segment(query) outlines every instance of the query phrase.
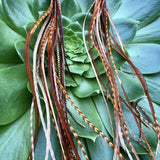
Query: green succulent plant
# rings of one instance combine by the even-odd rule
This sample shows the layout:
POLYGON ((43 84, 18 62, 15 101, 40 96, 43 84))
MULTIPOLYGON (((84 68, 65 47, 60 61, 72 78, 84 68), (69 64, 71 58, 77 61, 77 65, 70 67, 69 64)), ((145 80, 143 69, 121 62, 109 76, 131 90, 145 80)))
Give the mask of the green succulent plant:
MULTIPOLYGON (((24 56, 25 40, 27 32, 32 25, 48 8, 50 1, 42 0, 0 0, 0 90, 0 159, 7 160, 26 160, 30 153, 31 144, 30 141, 30 108, 32 97, 28 85, 28 81, 26 73, 24 56)), ((160 57, 160 19, 159 15, 160 11, 160 0, 107 0, 108 8, 114 23, 126 48, 126 52, 135 65, 145 77, 150 95, 160 124, 160 85, 159 81, 160 77, 160 65, 159 61, 160 57)), ((64 30, 64 35, 66 58, 69 69, 74 79, 73 80, 67 70, 65 75, 66 85, 66 89, 73 100, 80 108, 80 109, 93 124, 102 131, 112 140, 113 135, 107 111, 100 92, 95 76, 85 49, 82 34, 82 30, 84 18, 93 0, 61 0, 62 17, 64 30)), ((89 157, 89 159, 96 160, 112 159, 114 152, 104 140, 90 128, 72 108, 69 103, 68 105, 71 113, 68 113, 68 117, 73 127, 77 133, 85 147, 89 157), (76 122, 75 117, 81 123, 84 127, 76 122)), ((142 98, 137 104, 151 116, 149 105, 144 95, 144 92, 137 78, 132 75, 132 71, 129 66, 122 57, 118 55, 113 51, 115 61, 121 80, 123 83, 130 102, 133 103, 142 98)), ((35 159, 42 160, 45 156, 45 138, 42 126, 39 131, 37 146, 35 152, 35 159)), ((133 116, 127 108, 123 109, 124 118, 128 125, 130 131, 139 137, 139 131, 137 125, 133 120, 133 116)), ((62 159, 60 145, 53 126, 52 125, 51 140, 56 159, 62 159)), ((153 130, 144 127, 143 131, 153 151, 156 152, 157 136, 153 130)), ((140 144, 133 141, 134 146, 141 160, 152 159, 140 144)), ((93 55, 101 77, 106 81, 104 69, 96 50, 93 47, 93 55)), ((87 18, 85 30, 85 35, 87 40, 89 23, 92 15, 90 13, 87 18)), ((114 112, 112 104, 108 102, 109 109, 111 114, 114 118, 114 112)), ((77 146, 81 159, 85 159, 82 153, 77 143, 77 146)), ((121 147, 121 151, 128 160, 127 155, 121 147)), ((123 91, 119 90, 120 96, 124 97, 123 91)), ((34 48, 31 41, 31 53, 34 48)), ((156 159, 160 159, 160 154, 158 154, 156 159)), ((114 30, 110 26, 110 31, 114 30)))

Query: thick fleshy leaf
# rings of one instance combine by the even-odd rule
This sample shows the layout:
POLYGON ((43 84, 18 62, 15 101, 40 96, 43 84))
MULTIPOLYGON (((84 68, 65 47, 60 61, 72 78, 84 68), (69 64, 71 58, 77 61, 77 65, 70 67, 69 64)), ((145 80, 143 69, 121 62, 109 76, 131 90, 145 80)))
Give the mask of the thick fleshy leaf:
MULTIPOLYGON (((103 159, 107 157, 107 160, 112 160, 113 158, 113 150, 106 142, 102 137, 98 136, 95 141, 95 142, 92 141, 87 139, 86 141, 87 143, 87 147, 89 151, 91 159, 94 160, 96 160, 98 156, 98 159, 99 160, 105 160, 103 159)), ((103 133, 110 139, 109 135, 105 129, 103 129, 103 133)))
POLYGON ((80 7, 82 12, 86 13, 90 7, 91 5, 94 1, 92 0, 76 0, 80 7))
POLYGON ((67 27, 70 28, 75 32, 82 32, 82 28, 80 24, 79 25, 78 21, 70 23, 67 27))
POLYGON ((65 16, 62 16, 63 26, 65 27, 69 25, 71 23, 72 23, 71 19, 65 16))
POLYGON ((42 11, 46 11, 48 8, 50 4, 50 1, 42 0, 33 0, 33 6, 32 4, 33 8, 32 6, 32 12, 36 18, 37 20, 40 16, 40 12, 42 11))
POLYGON ((74 80, 72 79, 71 75, 68 73, 65 74, 65 82, 66 84, 65 84, 67 87, 71 87, 72 86, 72 87, 76 87, 77 85, 80 85, 81 82, 81 77, 79 75, 76 74, 72 74, 73 77, 74 77, 74 80), (75 80, 75 81, 74 81, 75 80))
MULTIPOLYGON (((139 81, 136 77, 133 77, 133 75, 124 73, 124 72, 119 71, 118 73, 119 73, 120 78, 125 90, 127 95, 129 99, 129 101, 134 101, 144 96, 144 92, 141 85, 139 81)), ((119 83, 118 83, 119 93, 122 98, 124 98, 124 100, 126 100, 123 92, 121 88, 119 83)), ((116 81, 118 82, 118 80, 116 81)))
POLYGON ((61 4, 62 15, 64 15, 70 18, 71 17, 75 14, 82 11, 81 10, 81 9, 78 3, 77 4, 77 0, 73 0, 67 1, 69 0, 63 0, 61 4))
MULTIPOLYGON (((99 58, 95 60, 96 65, 100 75, 104 73, 105 73, 105 71, 102 63, 100 59, 99 58)), ((90 64, 89 70, 84 73, 84 77, 89 78, 94 78, 95 76, 94 72, 91 65, 90 64)))
POLYGON ((0 20, 3 21, 5 20, 2 7, 2 2, 0 0, 0 20))
MULTIPOLYGON (((118 18, 130 18, 139 21, 139 28, 141 28, 137 33, 133 42, 159 43, 159 21, 154 21, 155 18, 159 16, 160 8, 160 1, 158 0, 106 0, 111 14, 118 18), (147 27, 142 28, 143 26, 147 27), (118 8, 118 12, 116 12, 118 8)), ((24 36, 26 35, 26 32, 39 16, 46 11, 49 6, 50 1, 42 0, 27 0, 23 1, 19 0, 10 1, 6 0, 0 0, 0 20, 5 21, 3 14, 5 14, 8 25, 17 32, 24 36), (1 7, 1 1, 3 1, 3 5, 4 13, 1 7)), ((0 129, 0 140, 3 140, 0 147, 0 159, 27 159, 30 151, 30 140, 29 117, 29 112, 28 115, 19 127, 18 132, 23 131, 23 137, 15 131, 15 124, 14 128, 7 125, 8 129, 4 129, 3 132, 6 136, 1 138, 1 126, 0 129), (10 137, 11 133, 15 133, 12 139, 10 137), (24 139, 24 134, 27 138, 24 139), (11 132, 9 128, 12 128, 11 132), (27 132, 28 136, 26 136, 27 132)), ((78 134, 96 141, 93 143, 89 140, 83 142, 87 145, 87 151, 89 151, 89 159, 97 159, 97 157, 101 159, 112 159, 113 151, 106 142, 105 142, 91 129, 84 122, 75 112, 74 114, 81 123, 87 126, 85 129, 74 121, 72 117, 68 116, 74 125, 78 134)), ((0 51, 0 55, 5 55, 2 62, 0 60, 0 75, 2 70, 7 70, 11 67, 12 63, 19 63, 24 62, 24 44, 23 39, 18 39, 18 35, 10 33, 10 37, 7 33, 8 29, 2 35, 6 35, 3 41, 0 40, 5 45, 1 45, 5 52, 0 51)), ((71 24, 72 21, 78 21, 81 26, 82 25, 85 14, 94 0, 61 0, 65 5, 62 6, 62 14, 67 17, 63 17, 63 23, 65 27, 71 24), (69 18, 66 16, 69 15, 69 18)), ((86 107, 88 108, 87 113, 91 119, 95 112, 97 117, 100 115, 101 119, 105 125, 105 128, 111 133, 110 125, 108 119, 106 109, 101 100, 99 100, 100 95, 98 95, 94 101, 89 98, 83 100, 78 98, 79 102, 83 108, 85 114, 86 107), (104 106, 104 108, 100 107, 104 106)), ((79 62, 83 63, 89 62, 89 58, 85 58, 86 51, 82 49, 83 47, 75 37, 82 39, 82 34, 80 30, 75 27, 77 25, 72 26, 75 31, 67 29, 67 35, 64 28, 64 33, 71 38, 76 47, 80 45, 80 48, 70 51, 70 56, 67 56, 67 60, 68 64, 71 64, 79 62), (80 33, 73 33, 77 30, 80 33)), ((121 76, 120 72, 121 79, 129 96, 130 101, 133 101, 143 96, 143 92, 136 79, 130 75, 125 74, 121 76)), ((159 73, 154 75, 146 76, 146 79, 151 97, 154 102, 160 104, 159 97, 160 93, 159 84, 159 73)), ((72 87, 75 87, 80 84, 81 80, 80 76, 84 76, 82 71, 85 64, 78 63, 78 67, 74 65, 73 74, 77 83, 76 86, 72 79, 66 77, 68 90, 72 91, 72 87), (76 75, 77 73, 81 75, 76 75)), ((45 142, 42 129, 40 129, 39 139, 36 153, 36 159, 44 159, 45 147, 45 142)), ((121 28, 120 34, 124 34, 127 38, 126 44, 130 43, 134 36, 133 32, 129 32, 134 25, 131 27, 127 27, 131 24, 124 25, 126 24, 122 22, 120 26, 121 28), (121 32, 126 28, 125 32, 121 32)), ((134 122, 132 126, 133 117, 130 115, 130 111, 124 111, 124 113, 130 128, 139 136, 139 132, 137 132, 134 122)), ((155 151, 156 139, 155 134, 143 128, 146 134, 147 132, 147 138, 151 136, 150 142, 155 151)), ((57 140, 53 134, 53 145, 57 150, 55 149, 56 159, 61 159, 60 154, 60 149, 57 144, 57 140)), ((83 90, 87 90, 90 86, 89 95, 95 92, 91 88, 89 82, 93 83, 91 79, 83 90)), ((136 150, 140 153, 146 153, 143 148, 136 144, 136 150)), ((147 156, 141 155, 139 159, 151 159, 147 156)), ((5 98, 12 89, 11 88, 5 94, 5 98)), ((99 123, 99 119, 95 118, 95 122, 99 123)), ((97 58, 98 54, 94 54, 94 58, 97 58)), ((112 105, 109 105, 110 109, 113 111, 112 105)), ((120 88, 120 95, 123 96, 123 94, 120 88)), ((90 16, 87 20, 87 25, 88 25, 90 16)), ((19 72, 22 76, 25 72, 25 69, 23 73, 19 72)), ((14 75, 11 80, 14 81, 14 75)), ((19 93, 18 89, 15 94, 19 93)), ((146 106, 148 107, 147 104, 142 102, 146 106)), ((16 85, 17 89, 20 85, 16 85)), ((83 95, 83 91, 79 92, 83 95)), ((124 41, 123 35, 121 37, 124 41)), ((152 51, 150 55, 154 54, 152 51)), ((85 157, 79 156, 83 159, 85 157)), ((123 62, 118 68, 125 62, 123 62)), ((13 71, 10 75, 13 75, 13 71)), ((5 81, 9 81, 6 78, 5 81)), ((31 99, 27 100, 30 102, 31 99)), ((116 65, 118 64, 116 60, 116 65)), ((15 76, 19 78, 20 76, 15 76)), ((26 82, 26 77, 24 81, 26 82)), ((2 38, 1 33, 0 36, 2 38)), ((153 66, 153 62, 151 66, 153 66)), ((16 105, 14 105, 15 109, 16 105)), ((99 125, 97 125, 98 129, 99 125)), ((158 114, 159 116, 159 109, 158 114)))
POLYGON ((107 7, 111 15, 113 16, 119 7, 122 2, 120 1, 122 0, 106 0, 107 4, 107 7))
POLYGON ((25 66, 23 63, 22 65, 18 65, 13 67, 10 67, 3 69, 0 70, 0 86, 1 90, 0 95, 0 124, 2 125, 10 123, 15 120, 19 117, 27 110, 30 105, 31 101, 31 96, 26 87, 27 83, 27 79, 25 66))
MULTIPOLYGON (((143 154, 139 156, 140 160, 150 160, 151 158, 152 157, 148 154, 145 155, 143 154)), ((159 158, 160 158, 160 154, 159 151, 156 157, 159 158)), ((155 156, 155 153, 154 154, 155 156)))
MULTIPOLYGON (((156 132, 150 129, 146 129, 148 128, 144 127, 143 130, 148 141, 153 150, 153 152, 155 152, 157 143, 158 141, 157 142, 157 137, 155 133, 156 132)), ((138 105, 143 109, 153 122, 154 122, 153 119, 153 117, 151 113, 151 108, 150 110, 149 104, 146 98, 143 99, 138 102, 138 105)), ((153 102, 154 109, 157 116, 160 115, 160 106, 154 103, 153 102)), ((138 153, 146 153, 146 151, 142 151, 144 150, 139 148, 141 148, 140 145, 136 144, 137 149, 138 153)), ((129 117, 128 117, 128 121, 130 121, 129 123, 130 125, 130 129, 133 130, 132 127, 132 122, 129 119, 129 117)), ((158 122, 160 123, 160 117, 156 117, 158 118, 158 122)), ((145 117, 145 115, 143 115, 143 111, 142 113, 140 109, 139 110, 143 116, 145 117)), ((139 133, 136 130, 136 129, 135 127, 134 132, 139 133)))
MULTIPOLYGON (((121 68, 119 67, 122 66, 125 62, 125 60, 119 55, 113 51, 113 53, 112 51, 114 61, 117 68, 121 68)), ((97 58, 95 61, 96 65, 100 75, 104 73, 105 73, 105 71, 101 60, 99 59, 101 58, 97 58)), ((94 78, 95 76, 94 72, 91 65, 90 64, 89 70, 84 73, 84 77, 89 78, 94 78)))
MULTIPOLYGON (((31 21, 33 22, 28 22, 27 25, 26 23, 24 27, 23 27, 25 31, 26 34, 32 26, 33 26, 35 22, 31 21)), ((31 45, 32 47, 34 43, 36 39, 35 40, 36 37, 34 33, 33 38, 34 40, 31 41, 31 45)))
POLYGON ((160 23, 160 17, 155 20, 155 21, 143 28, 142 28, 136 32, 136 35, 133 41, 135 43, 160 43, 160 28, 158 27, 160 23))
MULTIPOLYGON (((135 65, 141 72, 141 73, 146 74, 151 74, 156 73, 160 71, 160 65, 159 61, 160 57, 160 45, 156 44, 134 44, 128 47, 127 46, 127 51, 128 51, 132 61, 135 65)), ((122 69, 123 71, 131 73, 131 71, 129 66, 126 62, 123 67, 122 65, 122 69)))
MULTIPOLYGON (((132 134, 136 135, 138 138, 140 134, 140 132, 136 123, 132 114, 128 108, 124 106, 123 105, 123 110, 124 118, 128 127, 128 128, 132 134)), ((155 132, 156 131, 154 131, 149 128, 146 128, 143 124, 143 132, 145 136, 153 151, 155 151, 157 145, 158 139, 157 141, 157 136, 155 132)), ((137 152, 137 153, 142 154, 146 153, 144 154, 148 153, 147 152, 139 143, 131 139, 131 141, 137 152)))
MULTIPOLYGON (((151 113, 151 110, 149 104, 149 103, 146 98, 143 99, 138 102, 138 105, 148 114, 150 118, 151 118, 154 122, 153 117, 151 113)), ((160 115, 160 106, 155 103, 153 103, 153 105, 156 115, 160 115)), ((160 122, 160 117, 159 116, 157 117, 159 124, 160 122)))
POLYGON ((81 55, 77 56, 70 59, 75 62, 79 62, 84 63, 87 57, 87 55, 81 55))
MULTIPOLYGON (((107 109, 104 102, 103 97, 100 95, 99 95, 92 97, 92 98, 95 104, 96 108, 101 120, 103 123, 105 128, 111 136, 113 136, 112 133, 111 124, 107 110, 107 109)), ((114 129, 115 128, 114 123, 114 115, 113 106, 110 101, 107 101, 108 108, 112 119, 112 124, 114 129)))
POLYGON ((0 63, 0 70, 3 69, 16 65, 14 64, 6 64, 0 63))
POLYGON ((70 59, 66 58, 66 60, 68 65, 73 64, 73 63, 70 59))
POLYGON ((8 25, 12 27, 13 30, 13 27, 15 31, 21 35, 26 36, 26 31, 25 33, 24 26, 29 22, 35 22, 35 18, 33 16, 31 12, 31 10, 29 6, 28 1, 17 0, 15 1, 2 0, 2 4, 4 12, 5 18, 6 16, 6 20, 8 24, 8 25))
MULTIPOLYGON (((93 49, 92 47, 92 52, 94 60, 99 57, 99 55, 94 47, 93 49)), ((87 54, 87 59, 85 61, 86 63, 91 61, 89 59, 87 54)))
MULTIPOLYGON (((75 144, 76 142, 77 149, 81 160, 86 160, 86 159, 83 154, 81 149, 76 140, 75 144)), ((89 159, 90 159, 90 156, 86 147, 86 140, 83 138, 79 138, 86 152, 89 159)))
MULTIPOLYGON (((113 149, 105 142, 103 138, 99 136, 94 143, 89 140, 87 140, 87 145, 88 149, 90 152, 91 158, 94 160, 98 156, 100 160, 103 160, 105 156, 106 157, 110 160, 113 158, 113 149)), ((106 107, 104 103, 103 99, 101 95, 99 95, 92 97, 92 98, 95 104, 96 108, 97 111, 103 124, 102 126, 103 128, 103 133, 111 140, 110 136, 111 134, 112 135, 111 131, 111 127, 109 119, 107 113, 106 107), (107 131, 109 131, 110 135, 108 133, 107 131)), ((113 107, 108 100, 109 104, 109 107, 111 112, 112 118, 114 117, 113 108, 113 107)))
POLYGON ((24 115, 19 118, 19 119, 12 123, 4 126, 0 126, 0 159, 9 160, 17 160, 19 159, 24 160, 28 159, 31 147, 30 138, 30 119, 29 121, 30 110, 28 110, 24 115))
MULTIPOLYGON (((122 83, 130 101, 132 101, 136 100, 141 97, 144 96, 144 93, 139 81, 134 77, 133 76, 119 71, 119 75, 122 83)), ((95 78, 93 79, 82 78, 82 81, 80 85, 79 86, 72 89, 73 93, 77 96, 81 98, 87 97, 99 94, 100 93, 100 89, 97 82, 95 78)), ((125 99, 125 97, 123 92, 118 81, 117 79, 119 91, 120 96, 125 99)), ((107 87, 108 78, 107 80, 107 78, 105 74, 101 76, 107 87)))
POLYGON ((17 41, 15 45, 15 48, 20 58, 24 63, 25 59, 25 41, 17 41))
MULTIPOLYGON (((15 43, 15 47, 17 54, 23 63, 25 62, 25 41, 16 41, 15 43)), ((33 51, 30 47, 30 62, 32 66, 33 58, 33 53, 32 55, 33 51)))
POLYGON ((151 75, 149 76, 145 76, 146 81, 148 86, 148 88, 152 101, 156 103, 160 104, 160 97, 159 99, 160 95, 160 82, 159 84, 160 77, 160 73, 158 74, 151 75))
MULTIPOLYGON (((46 149, 46 139, 42 125, 41 125, 39 130, 38 139, 36 146, 35 155, 35 159, 39 160, 43 160, 45 159, 46 149)), ((59 158, 60 160, 62 156, 61 152, 61 148, 60 147, 58 138, 56 134, 56 131, 55 131, 53 123, 51 123, 51 135, 50 139, 53 151, 54 151, 55 158, 58 160, 59 158)), ((52 160, 51 155, 50 157, 50 153, 48 159, 48 160, 52 160)))
POLYGON ((90 97, 91 96, 96 95, 100 93, 100 91, 99 87, 95 78, 90 79, 84 78, 82 78, 81 84, 79 86, 72 89, 73 93, 80 98, 90 97))
MULTIPOLYGON (((68 92, 70 96, 74 102, 79 108, 86 117, 99 129, 102 130, 101 121, 100 123, 99 117, 96 110, 95 106, 91 98, 85 98, 81 99, 75 96, 72 92, 68 90, 68 92)), ((68 106, 69 109, 74 116, 79 122, 85 126, 85 128, 81 126, 73 119, 71 115, 68 116, 71 123, 77 134, 81 137, 89 138, 90 139, 94 141, 95 141, 96 137, 98 136, 95 131, 93 131, 79 115, 74 109, 69 102, 67 102, 68 106)))
POLYGON ((81 75, 86 71, 89 69, 89 65, 87 64, 75 63, 77 64, 69 65, 70 72, 75 73, 81 75))
POLYGON ((77 56, 77 54, 82 54, 84 51, 84 49, 82 45, 83 44, 82 40, 75 35, 71 36, 66 36, 64 37, 65 43, 65 48, 66 52, 72 53, 74 58, 74 56, 77 56))
MULTIPOLYGON (((70 36, 68 37, 75 35, 76 36, 75 32, 69 28, 65 27, 63 28, 64 30, 64 36, 70 36)), ((70 23, 69 22, 69 24, 70 24, 70 23)))
POLYGON ((139 21, 139 27, 143 27, 148 24, 156 18, 158 17, 160 10, 160 1, 158 0, 140 0, 142 1, 136 0, 125 0, 121 5, 116 13, 113 18, 131 18, 137 21, 139 21))
MULTIPOLYGON (((101 116, 103 122, 108 132, 109 130, 110 135, 112 135, 111 129, 110 126, 110 122, 107 113, 106 106, 104 104, 103 100, 100 96, 98 97, 94 97, 96 104, 98 104, 96 108, 97 108, 98 112, 101 116), (98 98, 98 102, 97 100, 98 98)), ((128 108, 122 104, 122 108, 124 117, 129 130, 130 130, 130 132, 138 137, 140 133, 136 123, 132 114, 128 108)), ((157 142, 157 138, 156 133, 152 130, 149 129, 145 127, 143 127, 143 131, 147 139, 153 150, 154 152, 156 147, 157 142), (152 137, 151 139, 149 138, 152 137)), ((135 148, 138 154, 147 154, 146 150, 139 144, 136 142, 131 138, 131 141, 135 148)), ((108 105, 110 113, 111 113, 112 121, 113 123, 114 121, 113 119, 114 115, 113 106, 110 102, 111 101, 108 101, 108 105)), ((148 113, 150 113, 151 113, 149 109, 148 103, 147 105, 142 102, 146 109, 148 106, 148 113)), ((159 108, 159 106, 155 106, 155 103, 154 105, 157 111, 159 108)), ((114 123, 113 124, 113 130, 115 127, 114 123)), ((126 156, 126 159, 129 160, 127 157, 129 156, 126 156)), ((148 114, 150 115, 152 114, 148 114)))
POLYGON ((71 60, 71 58, 73 58, 77 56, 78 55, 76 55, 73 53, 67 52, 65 53, 67 58, 71 60))
POLYGON ((3 63, 20 63, 21 61, 16 52, 15 47, 15 42, 18 40, 24 39, 14 31, 7 25, 4 22, 0 21, 0 38, 1 36, 0 41, 0 62, 3 63))
MULTIPOLYGON (((101 117, 102 122, 103 122, 105 127, 110 134, 111 136, 112 134, 111 127, 107 112, 107 110, 103 100, 101 96, 95 96, 94 98, 93 96, 94 103, 95 101, 96 107, 98 112, 101 117)), ((126 121, 128 127, 130 131, 138 137, 139 133, 139 130, 132 114, 123 103, 122 106, 124 117, 126 121)), ((157 140, 157 138, 155 132, 151 130, 146 128, 147 127, 143 127, 143 130, 147 139, 149 142, 149 143, 153 149, 154 152, 156 146, 157 140), (149 138, 152 137, 151 139, 149 138), (154 142, 151 142, 152 141, 154 142)), ((147 113, 151 117, 152 117, 151 113, 150 108, 146 99, 145 99, 143 100, 142 100, 138 103, 147 113)), ((146 152, 143 147, 136 142, 132 141, 132 138, 131 140, 134 145, 137 152, 138 153, 142 154, 146 154, 146 152)), ((114 115, 113 106, 108 100, 108 107, 110 112, 113 125, 113 130, 115 127, 113 117, 114 119, 114 115)), ((153 104, 157 115, 159 114, 159 106, 155 104, 153 104)), ((160 119, 159 120, 160 122, 160 119)))
MULTIPOLYGON (((75 14, 72 18, 71 16, 72 21, 78 21, 82 28, 84 20, 84 19, 86 15, 86 13, 79 13, 75 14)), ((86 20, 85 28, 87 31, 88 29, 92 15, 90 14, 89 13, 86 20)), ((81 30, 82 32, 82 29, 81 30)))
MULTIPOLYGON (((135 20, 130 19, 126 19, 120 18, 122 19, 115 19, 114 22, 116 28, 121 38, 124 43, 125 44, 129 44, 133 39, 136 33, 136 29, 137 25, 135 20)), ((118 40, 117 36, 114 37, 116 38, 117 42, 118 40)), ((116 35, 116 33, 114 32, 113 31, 114 35, 116 35)))

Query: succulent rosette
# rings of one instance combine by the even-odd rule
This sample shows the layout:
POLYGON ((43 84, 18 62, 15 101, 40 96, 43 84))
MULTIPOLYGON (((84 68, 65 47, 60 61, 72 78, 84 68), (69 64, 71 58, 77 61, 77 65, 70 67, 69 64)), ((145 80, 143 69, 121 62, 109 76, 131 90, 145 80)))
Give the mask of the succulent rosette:
MULTIPOLYGON (((0 0, 0 90, 0 145, 0 159, 15 160, 26 160, 30 153, 31 144, 30 141, 30 108, 32 97, 28 85, 28 81, 26 73, 24 56, 25 40, 27 32, 32 25, 47 9, 50 2, 45 0, 0 0)), ((145 77, 157 117, 160 124, 160 82, 159 84, 160 74, 160 19, 159 15, 160 11, 160 0, 107 0, 108 8, 118 32, 126 48, 125 52, 145 77)), ((92 68, 84 46, 84 42, 82 34, 83 23, 86 13, 93 2, 92 0, 61 0, 62 17, 64 30, 64 37, 65 55, 70 73, 66 69, 65 77, 66 89, 73 100, 89 120, 112 140, 113 136, 109 118, 103 99, 92 68), (74 80, 70 75, 71 72, 74 80)), ((104 140, 88 126, 73 108, 67 103, 70 110, 68 117, 73 127, 84 145, 90 159, 95 160, 112 159, 114 152, 104 140)), ((130 102, 134 105, 135 101, 151 117, 151 112, 143 90, 137 78, 132 74, 132 70, 122 57, 113 51, 114 60, 130 102)), ((35 159, 42 160, 45 155, 45 138, 42 127, 40 128, 38 138, 37 146, 35 152, 35 159)), ((140 135, 139 130, 136 124, 133 120, 133 114, 124 106, 123 111, 124 117, 130 132, 139 137, 140 135)), ((156 134, 151 128, 143 127, 143 131, 153 151, 156 152, 157 138, 156 134)), ((53 125, 52 128, 51 141, 56 159, 62 159, 61 151, 58 139, 53 125)), ((130 134, 131 140, 137 153, 142 160, 150 157, 145 149, 139 143, 134 140, 134 136, 130 134)), ((93 49, 93 56, 99 72, 103 80, 107 82, 104 69, 100 59, 95 49, 92 45, 93 49)), ((92 14, 88 14, 85 27, 85 37, 87 42, 89 24, 92 14)), ((114 113, 113 106, 108 100, 108 106, 114 124, 114 113)), ((81 159, 85 159, 78 145, 77 146, 81 159)), ((118 39, 112 27, 109 28, 113 36, 118 39)), ((125 96, 123 92, 120 88, 119 93, 122 98, 125 96)), ((127 156, 122 146, 121 151, 128 160, 127 156)), ((157 157, 159 160, 160 156, 158 153, 157 157)), ((33 50, 32 46, 30 50, 33 50)), ((145 115, 145 112, 141 111, 145 115)))

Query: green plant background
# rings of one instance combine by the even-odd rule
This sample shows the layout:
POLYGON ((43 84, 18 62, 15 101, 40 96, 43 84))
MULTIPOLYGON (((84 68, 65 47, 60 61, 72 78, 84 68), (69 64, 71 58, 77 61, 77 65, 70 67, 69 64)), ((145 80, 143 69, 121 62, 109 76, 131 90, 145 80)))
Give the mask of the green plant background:
MULTIPOLYGON (((32 96, 27 87, 28 82, 25 69, 24 50, 26 34, 29 28, 44 12, 48 7, 50 2, 46 0, 0 0, 0 159, 7 160, 26 160, 30 151, 30 128, 29 115, 32 96)), ((129 56, 145 77, 148 87, 159 121, 160 123, 160 81, 160 26, 160 0, 107 0, 108 7, 113 19, 115 25, 127 49, 129 56)), ((112 140, 112 133, 106 109, 97 83, 83 44, 82 35, 82 26, 85 15, 93 0, 62 0, 62 14, 64 29, 64 33, 66 56, 69 67, 77 83, 72 80, 68 73, 66 73, 66 82, 67 90, 71 97, 88 119, 100 129, 112 140)), ((89 128, 68 103, 68 105, 71 111, 74 115, 86 128, 80 126, 68 115, 71 123, 80 137, 85 147, 90 159, 95 160, 111 160, 113 156, 113 151, 103 139, 96 134, 93 130, 89 128)), ((138 80, 132 76, 131 71, 129 67, 122 58, 113 52, 116 64, 119 69, 119 73, 130 101, 133 102, 144 96, 142 88, 138 80)), ((39 160, 43 160, 45 155, 45 140, 43 130, 44 129, 40 128, 39 137, 35 154, 35 159, 39 160)), ((139 135, 138 129, 130 112, 123 106, 124 116, 130 130, 134 135, 139 135)), ((51 139, 55 154, 57 160, 61 160, 61 154, 58 140, 53 126, 51 139)), ((157 139, 154 132, 144 127, 144 132, 154 152, 155 150, 157 139)), ((94 58, 102 78, 107 82, 101 62, 95 50, 93 50, 94 58)), ((143 148, 133 141, 136 150, 142 160, 151 159, 143 148)), ((138 104, 150 114, 149 106, 145 98, 138 104)), ((85 30, 86 37, 91 14, 89 14, 86 25, 85 30)), ((109 101, 109 108, 113 118, 113 107, 109 101)), ((82 160, 84 158, 77 144, 77 146, 82 160)), ((124 97, 123 93, 120 89, 120 95, 124 97)), ((33 44, 30 49, 32 53, 33 44)), ((160 158, 159 154, 157 158, 160 158)))

